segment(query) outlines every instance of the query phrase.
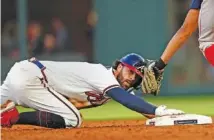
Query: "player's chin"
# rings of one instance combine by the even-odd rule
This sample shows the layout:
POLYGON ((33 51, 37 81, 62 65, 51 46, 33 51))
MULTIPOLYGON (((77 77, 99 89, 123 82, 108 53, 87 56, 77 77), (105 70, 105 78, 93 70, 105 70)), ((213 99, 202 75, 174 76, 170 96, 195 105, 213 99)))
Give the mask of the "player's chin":
POLYGON ((123 84, 122 87, 126 90, 127 90, 131 87, 128 85, 127 85, 123 84))

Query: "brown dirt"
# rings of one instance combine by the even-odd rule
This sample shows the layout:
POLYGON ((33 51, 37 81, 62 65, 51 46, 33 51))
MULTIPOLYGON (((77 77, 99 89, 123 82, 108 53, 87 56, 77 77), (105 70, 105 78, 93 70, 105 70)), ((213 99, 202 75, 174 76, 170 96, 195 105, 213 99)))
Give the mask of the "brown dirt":
POLYGON ((1 136, 2 140, 26 140, 24 139, 31 140, 41 139, 46 140, 57 140, 55 139, 66 140, 76 139, 85 140, 83 139, 90 140, 103 140, 107 139, 112 140, 119 140, 124 139, 131 140, 129 139, 140 140, 214 140, 214 124, 210 125, 191 125, 169 126, 159 127, 149 126, 145 126, 145 120, 117 120, 113 121, 103 121, 83 122, 82 128, 70 129, 50 129, 32 126, 24 125, 15 125, 11 128, 2 128, 1 136))

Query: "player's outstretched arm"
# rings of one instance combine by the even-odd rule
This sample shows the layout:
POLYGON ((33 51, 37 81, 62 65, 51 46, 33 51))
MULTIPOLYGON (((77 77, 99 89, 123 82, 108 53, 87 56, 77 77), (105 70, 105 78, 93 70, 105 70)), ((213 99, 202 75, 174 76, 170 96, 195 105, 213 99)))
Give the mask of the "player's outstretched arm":
POLYGON ((168 63, 168 62, 172 57, 181 47, 187 40, 197 28, 198 26, 198 24, 199 10, 195 9, 190 9, 187 15, 183 24, 170 41, 167 46, 161 57, 165 64, 168 63))
POLYGON ((149 71, 152 70, 154 74, 148 73, 151 74, 146 76, 148 77, 156 77, 154 78, 149 78, 149 79, 144 76, 145 78, 143 79, 142 86, 143 91, 147 93, 151 93, 155 95, 156 95, 160 92, 159 91, 161 85, 161 81, 163 78, 163 71, 166 65, 173 56, 181 47, 187 40, 197 28, 198 24, 199 12, 200 7, 203 0, 193 0, 189 11, 185 19, 183 24, 173 37, 169 42, 165 50, 159 60, 156 61, 151 63, 148 65, 148 69, 149 71), (152 92, 151 92, 153 89, 149 87, 157 87, 156 91, 152 92), (146 86, 146 85, 150 85, 151 86, 146 86))
POLYGON ((169 115, 176 114, 181 114, 185 112, 179 110, 173 109, 166 109, 166 106, 159 106, 157 107, 151 104, 136 96, 129 93, 123 89, 119 87, 117 87, 112 89, 111 89, 106 92, 106 95, 110 97, 114 100, 118 102, 124 106, 132 110, 142 114, 147 117, 150 118, 157 116, 169 115))
MULTIPOLYGON (((197 28, 198 27, 198 23, 199 13, 201 6, 201 2, 202 4, 203 0, 192 0, 192 2, 190 6, 190 10, 189 10, 185 19, 183 23, 183 24, 170 41, 167 46, 161 57, 161 59, 166 65, 168 62, 172 57, 187 40, 197 28)), ((159 67, 160 65, 159 69, 163 69, 164 67, 164 65, 163 64, 161 68, 161 63, 163 62, 160 62, 159 67)))

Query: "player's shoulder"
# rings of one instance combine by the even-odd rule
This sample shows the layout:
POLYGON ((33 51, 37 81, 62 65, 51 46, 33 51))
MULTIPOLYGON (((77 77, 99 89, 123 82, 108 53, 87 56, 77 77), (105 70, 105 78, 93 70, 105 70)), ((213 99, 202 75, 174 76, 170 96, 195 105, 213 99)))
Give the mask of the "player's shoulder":
POLYGON ((89 74, 90 73, 92 73, 100 76, 107 75, 113 75, 112 68, 112 67, 104 65, 105 64, 97 63, 85 63, 87 66, 89 74))
POLYGON ((104 64, 98 63, 88 63, 89 66, 90 64, 90 66, 94 72, 97 72, 95 73, 99 75, 100 74, 109 73, 110 70, 111 72, 111 67, 103 65, 104 64))
POLYGON ((94 69, 88 73, 87 78, 88 82, 98 89, 104 93, 105 92, 109 89, 111 89, 115 87, 119 87, 120 84, 118 82, 114 75, 112 68, 104 65, 102 64, 92 64, 97 68, 95 69, 94 69))

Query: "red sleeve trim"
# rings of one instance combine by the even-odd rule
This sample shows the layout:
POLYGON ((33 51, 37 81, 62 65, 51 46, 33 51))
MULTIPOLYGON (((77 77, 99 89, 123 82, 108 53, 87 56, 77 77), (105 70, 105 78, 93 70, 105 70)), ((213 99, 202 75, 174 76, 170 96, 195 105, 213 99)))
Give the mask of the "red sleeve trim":
POLYGON ((109 90, 117 87, 121 87, 119 85, 115 84, 113 85, 111 85, 107 87, 103 90, 103 94, 104 94, 109 90))

